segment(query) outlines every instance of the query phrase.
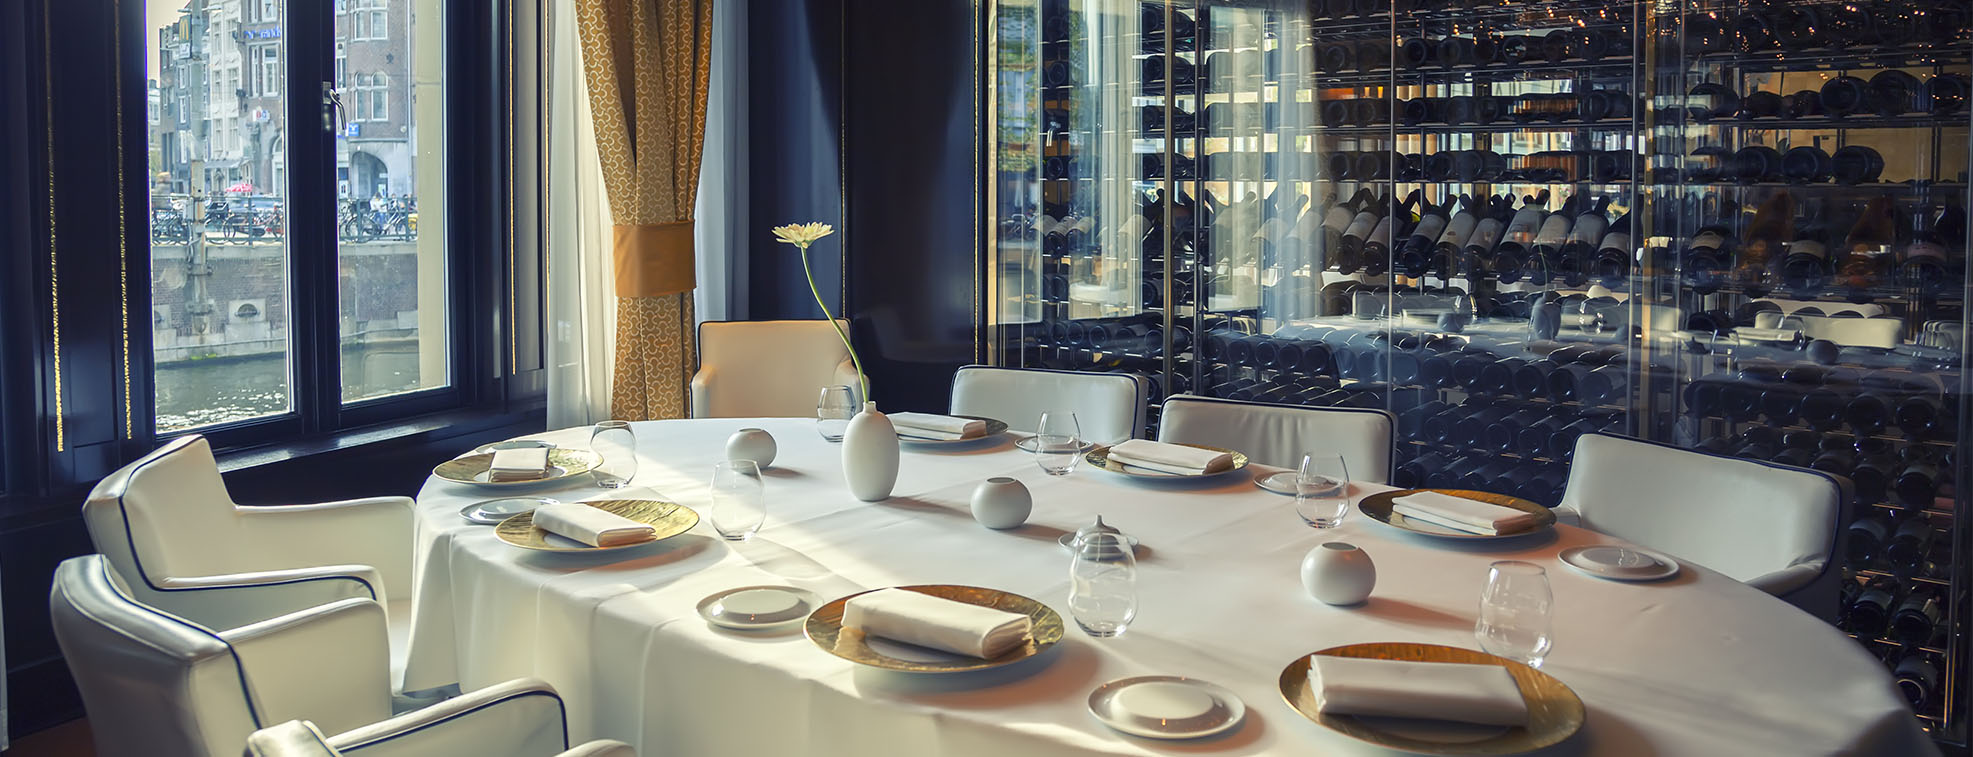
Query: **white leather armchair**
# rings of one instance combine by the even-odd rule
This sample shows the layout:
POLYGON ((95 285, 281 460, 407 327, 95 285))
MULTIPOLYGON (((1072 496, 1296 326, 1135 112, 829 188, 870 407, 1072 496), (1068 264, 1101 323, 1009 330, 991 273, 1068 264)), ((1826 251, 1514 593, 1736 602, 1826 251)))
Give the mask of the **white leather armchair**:
POLYGON ((1353 479, 1373 483, 1388 483, 1394 418, 1382 410, 1354 408, 1322 408, 1240 401, 1178 394, 1165 400, 1160 418, 1159 440, 1215 446, 1240 450, 1256 463, 1292 469, 1298 468, 1303 453, 1318 449, 1341 455, 1353 479))
POLYGON ((352 581, 384 611, 393 638, 392 681, 400 680, 410 609, 414 539, 413 501, 407 497, 381 497, 294 506, 239 506, 230 499, 207 441, 197 435, 178 438, 105 478, 93 489, 83 507, 84 521, 98 550, 140 602, 215 627, 232 628, 306 606, 307 587, 336 578, 352 581))
POLYGON ((1558 510, 1573 512, 1581 526, 1698 563, 1766 592, 1824 619, 1835 620, 1840 576, 1834 561, 1850 495, 1847 481, 1818 471, 1719 456, 1606 434, 1586 434, 1577 442, 1570 478, 1558 510))
POLYGON ((949 413, 980 416, 1003 420, 1014 430, 1033 431, 1043 411, 1075 412, 1083 439, 1104 445, 1138 437, 1144 426, 1149 381, 1133 374, 994 367, 971 365, 960 368, 955 375, 949 413))
POLYGON ((565 719, 561 700, 546 683, 523 679, 485 688, 424 709, 330 737, 309 721, 290 721, 254 732, 247 740, 246 757, 375 757, 447 755, 492 757, 636 757, 629 745, 614 740, 597 740, 566 750, 565 719))
MULTIPOLYGON (((860 398, 861 390, 854 365, 836 330, 825 320, 786 320, 778 321, 709 321, 700 325, 698 335, 699 369, 690 382, 691 414, 693 418, 742 417, 814 417, 821 390, 828 385, 848 385, 860 398)), ((847 334, 848 321, 837 322, 847 334)))

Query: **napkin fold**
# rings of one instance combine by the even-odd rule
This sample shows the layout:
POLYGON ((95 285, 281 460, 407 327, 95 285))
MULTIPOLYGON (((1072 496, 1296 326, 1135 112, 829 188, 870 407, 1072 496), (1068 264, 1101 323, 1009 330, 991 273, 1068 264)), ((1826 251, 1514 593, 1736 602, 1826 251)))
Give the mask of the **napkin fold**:
POLYGON ((1537 515, 1512 508, 1439 493, 1426 491, 1414 493, 1392 500, 1394 511, 1408 518, 1412 518, 1468 533, 1494 535, 1522 530, 1539 520, 1537 515))
POLYGON ((1025 642, 1030 637, 1032 621, 1029 616, 932 596, 904 589, 888 588, 857 595, 844 603, 843 627, 860 629, 864 633, 916 645, 989 660, 1025 642))
POLYGON ((565 502, 545 505, 533 510, 533 524, 552 533, 596 547, 612 547, 652 540, 656 535, 653 527, 586 504, 565 502))
POLYGON ((941 440, 955 440, 975 438, 985 435, 987 426, 986 421, 935 414, 912 412, 897 412, 888 416, 897 431, 907 436, 941 440))
POLYGON ((1233 464, 1233 454, 1182 445, 1139 439, 1130 439, 1115 445, 1109 449, 1109 458, 1132 466, 1181 475, 1199 475, 1229 470, 1233 464))
POLYGON ((1427 662, 1312 655, 1307 685, 1320 713, 1420 718, 1489 725, 1526 726, 1530 720, 1527 704, 1509 670, 1499 665, 1427 662))
POLYGON ((507 482, 540 479, 548 474, 548 448, 538 447, 536 448, 506 449, 494 451, 489 467, 489 480, 493 482, 507 482))

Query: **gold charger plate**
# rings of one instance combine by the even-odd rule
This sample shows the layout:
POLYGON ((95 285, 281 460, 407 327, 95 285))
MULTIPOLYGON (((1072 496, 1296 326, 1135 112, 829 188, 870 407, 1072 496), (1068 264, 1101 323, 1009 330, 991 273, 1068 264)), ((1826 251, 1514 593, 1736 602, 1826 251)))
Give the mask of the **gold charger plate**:
POLYGON ((650 540, 609 547, 591 547, 558 536, 551 541, 549 532, 533 525, 533 511, 510 516, 496 526, 495 534, 501 540, 521 548, 546 552, 583 553, 608 551, 643 546, 687 532, 699 521, 699 514, 691 508, 664 501, 621 499, 589 501, 583 503, 653 527, 656 535, 650 540))
MULTIPOLYGON (((1001 667, 1034 657, 1061 641, 1064 635, 1063 619, 1058 613, 1039 601, 1020 595, 994 589, 959 585, 916 585, 895 587, 941 598, 1028 615, 1032 622, 1031 638, 1027 643, 991 659, 952 655, 950 660, 925 661, 905 659, 889 655, 871 647, 860 629, 842 627, 845 601, 867 591, 843 597, 827 603, 810 614, 804 624, 805 636, 825 651, 852 662, 887 670, 918 673, 951 673, 1001 667)), ((933 654, 945 654, 928 649, 933 654)))
POLYGON ((1174 443, 1189 447, 1217 452, 1230 453, 1233 457, 1233 465, 1225 470, 1195 475, 1184 475, 1152 470, 1114 461, 1109 458, 1109 452, 1114 445, 1099 446, 1085 453, 1084 461, 1100 469, 1119 474, 1148 479, 1201 479, 1223 475, 1244 469, 1249 465, 1249 459, 1245 454, 1235 450, 1205 445, 1174 443))
POLYGON ((1553 527, 1556 522, 1555 514, 1548 508, 1537 503, 1513 496, 1470 490, 1442 489, 1404 489, 1369 495, 1362 498, 1357 505, 1358 510, 1367 516, 1384 524, 1412 532, 1440 538, 1482 540, 1513 538, 1541 531, 1553 527), (1463 532, 1435 524, 1409 519, 1393 510, 1393 501, 1398 498, 1422 491, 1430 491, 1516 509, 1536 515, 1538 519, 1535 523, 1519 531, 1493 535, 1463 532))
POLYGON ((1410 643, 1363 643, 1324 649, 1313 654, 1346 657, 1429 662, 1491 664, 1508 668, 1530 710, 1530 725, 1523 727, 1496 728, 1494 734, 1457 742, 1416 737, 1392 727, 1403 720, 1320 714, 1307 685, 1310 656, 1300 656, 1285 668, 1279 678, 1279 690, 1288 704, 1308 719, 1357 740, 1394 749, 1431 755, 1500 755, 1521 754, 1554 745, 1572 736, 1584 724, 1585 710, 1580 698, 1565 684, 1550 675, 1520 663, 1479 651, 1438 645, 1410 643))
POLYGON ((601 457, 591 450, 565 447, 554 447, 548 450, 549 475, 541 478, 507 482, 493 482, 486 480, 493 457, 491 452, 470 454, 441 463, 433 469, 433 475, 450 482, 489 488, 511 488, 532 486, 564 480, 590 472, 601 464, 601 457))
POLYGON ((986 425, 986 431, 979 436, 960 439, 940 439, 911 436, 902 429, 896 429, 899 442, 918 444, 952 444, 977 442, 997 436, 1007 431, 1010 427, 1006 422, 988 417, 965 415, 953 415, 950 417, 984 421, 986 425))

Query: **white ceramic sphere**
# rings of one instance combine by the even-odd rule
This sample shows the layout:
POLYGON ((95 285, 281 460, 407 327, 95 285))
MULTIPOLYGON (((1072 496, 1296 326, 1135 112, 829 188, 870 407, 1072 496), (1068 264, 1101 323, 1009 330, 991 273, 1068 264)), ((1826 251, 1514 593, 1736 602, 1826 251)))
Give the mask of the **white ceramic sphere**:
POLYGON ((1332 541, 1318 545, 1307 554, 1301 564, 1301 576, 1304 587, 1317 600, 1332 605, 1352 605, 1366 601, 1375 585, 1376 575, 1374 564, 1366 552, 1346 542, 1332 541))
POLYGON ((767 431, 757 428, 746 428, 738 431, 729 437, 726 444, 726 455, 728 460, 752 460, 762 469, 768 468, 776 456, 778 449, 776 441, 767 431))
POLYGON ((1009 477, 996 477, 987 479, 977 486, 971 500, 971 512, 977 521, 988 528, 999 529, 1010 529, 1023 525, 1032 511, 1032 498, 1030 492, 1020 480, 1009 477))

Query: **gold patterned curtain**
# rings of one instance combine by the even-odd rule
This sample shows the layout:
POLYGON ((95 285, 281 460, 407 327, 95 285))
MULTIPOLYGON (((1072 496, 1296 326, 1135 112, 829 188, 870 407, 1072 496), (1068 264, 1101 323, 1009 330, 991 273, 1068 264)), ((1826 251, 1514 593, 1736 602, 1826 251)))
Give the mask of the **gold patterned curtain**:
POLYGON ((614 225, 614 264, 619 317, 610 410, 615 418, 633 420, 686 417, 687 387, 695 368, 693 212, 702 155, 709 75, 713 0, 577 0, 576 7, 597 144, 614 225))

